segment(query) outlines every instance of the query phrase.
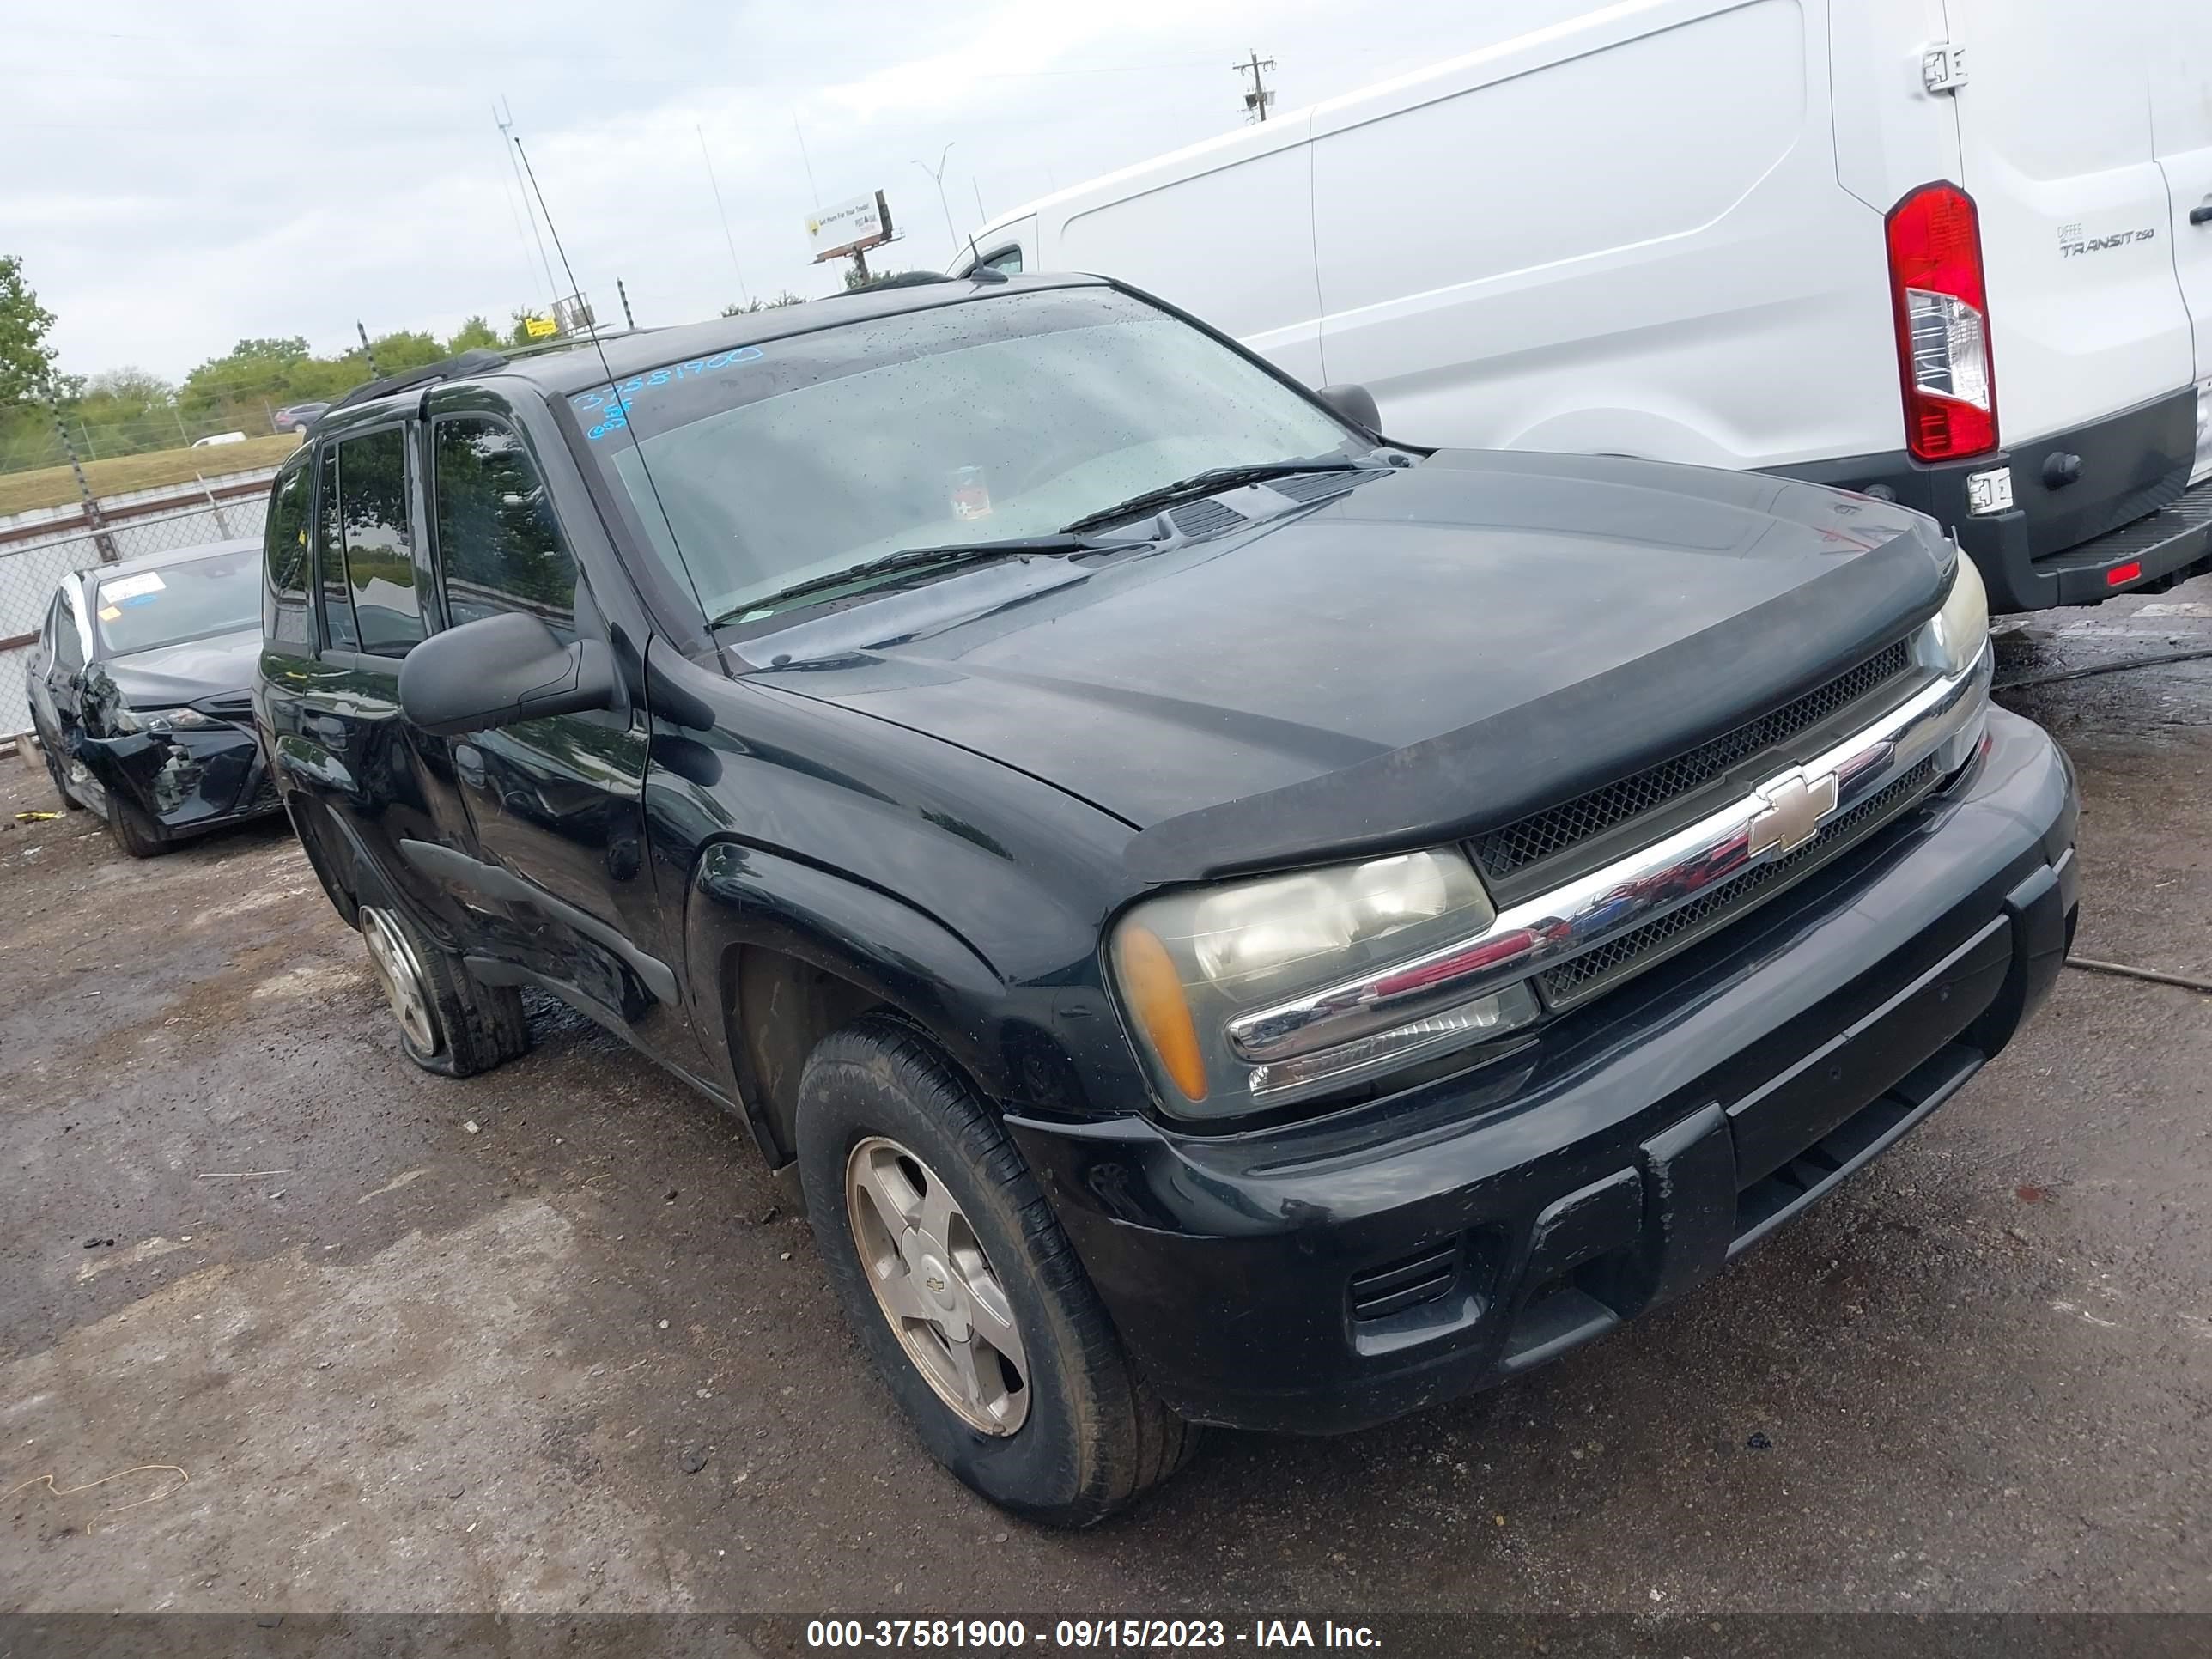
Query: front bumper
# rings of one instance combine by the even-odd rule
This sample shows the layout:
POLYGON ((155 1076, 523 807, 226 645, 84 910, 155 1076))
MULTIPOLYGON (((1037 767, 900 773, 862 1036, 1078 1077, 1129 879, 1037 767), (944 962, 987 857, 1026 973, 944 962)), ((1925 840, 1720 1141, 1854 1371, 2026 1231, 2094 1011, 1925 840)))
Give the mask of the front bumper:
POLYGON ((189 731, 79 740, 76 754, 101 792, 121 792, 165 833, 183 836, 276 811, 280 806, 253 731, 227 724, 189 731))
POLYGON ((1929 1114, 2002 1046, 2057 977, 2074 923, 2075 795, 2070 767, 2039 728, 1992 709, 1988 748, 1960 780, 1805 883, 1641 978, 1554 1022, 1538 1039, 1478 1070, 1310 1122, 1242 1135, 1192 1137, 1134 1118, 1080 1126, 1010 1118, 1010 1127, 1147 1378, 1172 1407, 1196 1420, 1255 1429, 1324 1433, 1361 1427, 1517 1374, 1686 1291, 1820 1197, 1929 1114))
POLYGON ((1778 473, 1895 500, 1935 518, 1974 559, 1984 580, 1992 612, 2008 613, 2097 603, 2117 593, 2160 590, 2212 568, 2212 479, 2188 487, 2195 452, 2197 392, 2186 386, 2166 396, 2081 426, 1969 460, 1928 465, 1900 452, 1775 468, 1778 473), (2008 468, 2015 506, 2000 514, 1976 514, 1969 510, 1967 478, 1998 468, 2008 468))

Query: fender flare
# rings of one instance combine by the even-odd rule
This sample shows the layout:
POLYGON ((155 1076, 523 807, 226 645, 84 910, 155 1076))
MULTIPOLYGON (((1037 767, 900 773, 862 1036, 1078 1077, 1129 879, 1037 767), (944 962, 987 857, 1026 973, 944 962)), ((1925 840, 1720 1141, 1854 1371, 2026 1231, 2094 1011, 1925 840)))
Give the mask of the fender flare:
POLYGON ((759 1081, 750 1074, 732 967, 738 950, 755 947, 805 963, 876 999, 916 1025, 993 1100, 1002 1103, 1012 1097, 1008 1068, 991 1036, 1008 992, 1003 978, 971 945, 944 923, 899 897, 787 854, 724 839, 709 844, 699 854, 686 894, 684 935, 687 1011, 696 1031, 719 1033, 731 1080, 762 1152, 774 1164, 789 1152, 779 1146, 759 1081))

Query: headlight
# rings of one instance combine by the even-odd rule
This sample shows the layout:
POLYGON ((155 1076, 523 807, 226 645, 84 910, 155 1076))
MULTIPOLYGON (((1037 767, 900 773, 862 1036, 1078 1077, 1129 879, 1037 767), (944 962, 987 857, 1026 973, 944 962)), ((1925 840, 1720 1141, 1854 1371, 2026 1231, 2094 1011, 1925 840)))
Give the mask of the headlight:
POLYGON ((1455 850, 1438 849, 1162 895, 1133 907, 1114 928, 1110 953, 1116 988, 1163 1098, 1179 1115, 1218 1117, 1285 1103, 1348 1085, 1487 1039, 1536 1017, 1534 996, 1522 984, 1474 1000, 1436 994, 1412 970, 1395 986, 1384 970, 1480 934, 1495 919, 1495 910, 1467 860, 1455 850))
POLYGON ((190 707, 155 709, 137 709, 119 706, 111 711, 109 724, 116 734, 161 733, 175 731, 203 729, 214 726, 220 722, 190 707))
POLYGON ((1946 676, 1955 676, 1967 670, 1978 658, 1990 634, 1985 587, 1974 561, 1962 550, 1958 550, 1954 562, 1955 572, 1951 589, 1942 606, 1930 624, 1937 659, 1946 676))

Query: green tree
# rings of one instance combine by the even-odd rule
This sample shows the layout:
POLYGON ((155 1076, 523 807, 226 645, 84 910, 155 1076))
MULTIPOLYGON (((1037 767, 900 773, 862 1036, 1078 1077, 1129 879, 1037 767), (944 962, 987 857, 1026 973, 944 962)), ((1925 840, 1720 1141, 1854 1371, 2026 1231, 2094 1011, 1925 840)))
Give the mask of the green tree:
POLYGON ((378 376, 389 376, 437 362, 450 354, 438 338, 427 331, 405 331, 380 336, 371 342, 370 350, 378 376))
POLYGON ((469 318, 445 344, 447 356, 457 356, 471 349, 496 349, 505 342, 484 317, 477 315, 469 318))
MULTIPOLYGON (((56 317, 40 304, 35 293, 24 278, 19 257, 0 254, 0 405, 35 398, 54 378, 55 348, 47 341, 56 317)), ((58 387, 65 395, 76 390, 73 384, 58 387)))

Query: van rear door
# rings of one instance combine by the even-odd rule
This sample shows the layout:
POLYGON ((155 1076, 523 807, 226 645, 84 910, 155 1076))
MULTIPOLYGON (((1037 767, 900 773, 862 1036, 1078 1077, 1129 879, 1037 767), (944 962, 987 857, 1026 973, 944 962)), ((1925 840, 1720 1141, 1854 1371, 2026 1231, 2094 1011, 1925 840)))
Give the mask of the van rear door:
MULTIPOLYGON (((1952 46, 1964 52, 1969 79, 1955 91, 1964 186, 1978 204, 1986 277, 2000 438, 2008 450, 2181 389, 2191 381, 2195 346, 2171 247, 2174 224, 2154 137, 2147 78, 2165 5, 2203 10, 2204 0, 2159 0, 2155 9, 2120 3, 2083 13, 2043 0, 1944 0, 1952 46)), ((2205 120, 2200 73, 2198 120, 2205 120)))
POLYGON ((2171 253, 2194 327, 2194 373, 2200 380, 2212 380, 2212 8, 2203 0, 2154 0, 2152 9, 2160 33, 2152 52, 2151 123, 2171 204, 2171 253))

